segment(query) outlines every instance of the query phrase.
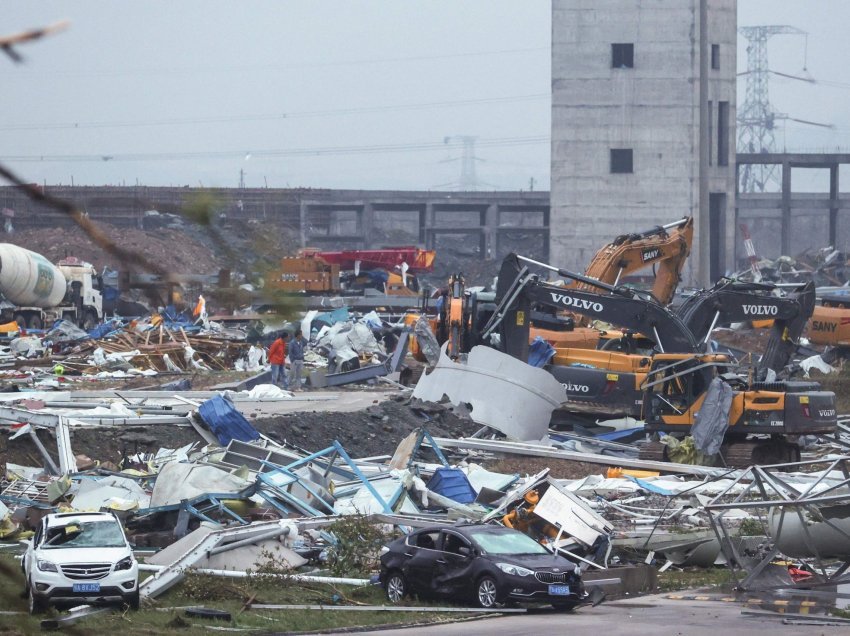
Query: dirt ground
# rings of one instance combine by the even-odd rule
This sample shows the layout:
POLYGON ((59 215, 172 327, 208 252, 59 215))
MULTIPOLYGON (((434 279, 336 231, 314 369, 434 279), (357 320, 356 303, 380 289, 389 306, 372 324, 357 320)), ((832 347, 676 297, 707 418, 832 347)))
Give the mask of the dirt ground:
MULTIPOLYGON (((185 232, 168 228, 147 231, 134 228, 119 228, 103 223, 102 228, 107 236, 123 248, 137 251, 172 273, 189 273, 205 274, 217 271, 216 257, 213 251, 185 232)), ((105 266, 120 270, 122 265, 93 242, 80 228, 74 227, 32 229, 5 236, 4 240, 41 254, 54 263, 68 256, 73 256, 91 263, 100 271, 105 266)))
MULTIPOLYGON (((208 225, 201 225, 184 219, 176 226, 151 227, 144 229, 113 226, 107 223, 98 224, 105 235, 123 248, 138 252, 171 273, 182 274, 214 274, 223 268, 231 270, 240 282, 242 273, 250 281, 255 283, 279 263, 281 257, 294 255, 300 246, 298 230, 277 222, 232 222, 227 220, 208 225)), ((101 271, 104 265, 116 270, 124 269, 121 263, 98 246, 77 226, 72 227, 27 229, 5 236, 3 240, 42 254, 53 263, 70 255, 89 262, 101 271)), ((481 260, 480 255, 450 246, 438 252, 434 271, 420 276, 422 282, 437 287, 445 285, 450 275, 458 272, 463 273, 468 285, 489 284, 497 273, 498 262, 481 260)), ((394 244, 407 245, 409 240, 394 244)))
MULTIPOLYGON (((358 412, 309 411, 309 405, 301 412, 251 419, 251 423, 258 431, 274 440, 312 453, 328 447, 337 439, 353 458, 392 454, 400 441, 416 428, 423 425, 435 437, 460 437, 470 435, 481 427, 469 420, 459 418, 444 406, 410 401, 400 396, 399 400, 384 400, 358 412)), ((141 452, 154 453, 160 448, 176 448, 195 442, 204 443, 193 428, 164 424, 145 427, 126 427, 119 429, 71 430, 71 442, 74 453, 85 455, 91 459, 118 465, 123 457, 141 452)), ((34 444, 27 436, 11 440, 5 435, 0 435, 0 461, 26 465, 41 465, 40 457, 34 444)), ((49 451, 56 447, 48 432, 41 431, 38 436, 49 451)))

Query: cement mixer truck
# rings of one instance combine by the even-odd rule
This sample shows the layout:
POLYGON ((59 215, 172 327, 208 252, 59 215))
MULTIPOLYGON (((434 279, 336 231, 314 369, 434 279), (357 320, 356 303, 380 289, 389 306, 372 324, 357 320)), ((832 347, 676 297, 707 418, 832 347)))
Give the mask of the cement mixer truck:
POLYGON ((50 327, 55 320, 65 319, 87 330, 97 325, 103 318, 103 309, 100 278, 92 265, 75 258, 67 258, 54 265, 41 255, 12 244, 0 244, 0 320, 6 323, 16 321, 22 328, 37 329, 50 327))

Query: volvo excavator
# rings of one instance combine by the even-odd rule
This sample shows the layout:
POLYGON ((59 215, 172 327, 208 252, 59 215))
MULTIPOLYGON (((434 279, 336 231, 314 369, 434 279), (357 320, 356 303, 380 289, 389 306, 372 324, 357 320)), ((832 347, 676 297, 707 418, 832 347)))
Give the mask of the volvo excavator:
MULTIPOLYGON (((653 268, 654 278, 651 295, 663 305, 670 302, 681 279, 681 273, 689 255, 693 236, 693 217, 685 217, 680 220, 644 231, 620 235, 597 252, 583 275, 598 282, 617 285, 626 277, 649 267, 653 268)), ((479 331, 472 326, 483 324, 492 311, 494 294, 485 292, 472 295, 465 291, 462 275, 453 275, 443 290, 439 314, 432 322, 432 328, 440 344, 448 342, 447 354, 454 359, 480 342, 479 331)), ((561 312, 557 315, 551 311, 534 312, 530 318, 533 326, 529 337, 540 336, 557 346, 595 348, 600 338, 600 331, 589 327, 590 320, 584 316, 561 312)), ((570 280, 563 288, 588 288, 585 283, 570 280)), ((404 319, 409 324, 413 324, 418 316, 410 315, 404 319)), ((421 361, 425 356, 417 356, 421 361)))
MULTIPOLYGON (((587 318, 610 322, 629 333, 642 336, 652 341, 655 350, 636 355, 619 351, 584 350, 571 361, 569 355, 546 368, 564 385, 569 410, 599 414, 626 413, 644 420, 646 432, 687 435, 704 401, 711 381, 718 375, 734 389, 723 456, 728 466, 795 461, 800 456, 795 438, 800 435, 833 433, 836 429, 835 395, 818 389, 815 383, 770 382, 752 380, 733 373, 738 366, 725 355, 706 352, 711 326, 751 312, 776 318, 775 326, 787 338, 794 323, 805 313, 813 290, 807 287, 788 299, 778 299, 767 293, 750 293, 744 303, 730 301, 745 292, 730 282, 694 299, 682 316, 671 311, 644 292, 608 284, 512 254, 504 260, 499 277, 494 314, 482 330, 482 340, 495 341, 500 349, 520 359, 528 360, 528 318, 535 307, 570 310, 587 318), (544 267, 584 284, 585 289, 557 287, 542 281, 528 266, 544 267), (769 435, 769 441, 744 442, 748 434, 769 435), (688 320, 699 330, 697 335, 688 327, 688 320)), ((774 365, 784 357, 786 349, 776 344, 769 354, 774 365)))
POLYGON ((770 334, 766 347, 757 363, 755 373, 758 380, 765 380, 771 371, 781 376, 796 351, 799 340, 815 308, 816 300, 816 290, 813 282, 808 282, 788 291, 769 283, 747 282, 724 278, 709 289, 700 291, 688 298, 677 310, 688 328, 699 339, 707 343, 715 327, 751 321, 772 321, 770 334))
MULTIPOLYGON (((816 291, 813 282, 803 283, 791 290, 781 288, 770 283, 759 283, 723 278, 711 288, 701 290, 690 296, 675 311, 701 345, 706 347, 715 328, 728 326, 734 323, 767 323, 771 330, 765 349, 754 366, 755 377, 760 381, 772 374, 782 376, 791 370, 787 368, 797 348, 799 340, 815 307, 816 291)), ((627 332, 621 337, 600 339, 599 350, 632 353, 653 348, 654 344, 651 340, 627 332)), ((555 357, 564 356, 565 352, 558 352, 555 357)))

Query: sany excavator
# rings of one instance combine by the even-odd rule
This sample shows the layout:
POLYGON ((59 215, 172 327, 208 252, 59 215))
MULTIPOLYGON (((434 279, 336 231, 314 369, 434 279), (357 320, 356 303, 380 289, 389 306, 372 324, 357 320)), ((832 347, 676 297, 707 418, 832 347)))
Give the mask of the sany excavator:
POLYGON ((836 348, 835 353, 846 358, 850 344, 850 295, 838 293, 824 295, 821 299, 821 305, 815 307, 813 314, 809 322, 807 334, 810 341, 815 344, 832 346, 836 348))
MULTIPOLYGON (((568 409, 598 414, 613 412, 612 405, 620 404, 623 411, 644 419, 646 431, 684 435, 690 431, 712 380, 718 375, 733 388, 724 455, 727 465, 746 465, 794 460, 800 456, 795 436, 833 433, 836 429, 835 395, 818 389, 816 383, 754 382, 729 372, 735 366, 726 355, 704 352, 706 339, 697 338, 681 316, 664 307, 647 294, 619 286, 610 285, 512 254, 504 260, 499 276, 496 311, 482 331, 483 341, 498 333, 499 349, 527 361, 529 328, 528 317, 534 307, 569 310, 590 319, 603 320, 634 334, 640 334, 652 340, 656 351, 642 356, 614 351, 577 350, 546 368, 564 385, 568 409), (566 288, 544 283, 521 262, 544 267, 585 284, 587 289, 566 288), (770 441, 744 442, 748 434, 769 434, 770 441)), ((750 297, 748 305, 755 307, 778 306, 781 299, 765 296, 750 297)), ((711 323, 719 323, 718 306, 698 299, 711 323)), ((782 321, 777 307, 777 323, 782 321)))
MULTIPOLYGON (((584 272, 584 276, 603 283, 616 286, 621 282, 622 278, 650 266, 654 267, 654 281, 651 292, 653 297, 661 304, 669 304, 681 279, 681 273, 689 255, 693 237, 693 217, 687 217, 677 221, 642 232, 622 235, 598 251, 584 272)), ((564 287, 576 289, 588 289, 588 284, 572 280, 564 287)))
MULTIPOLYGON (((623 278, 636 273, 648 267, 653 267, 654 280, 650 294, 660 303, 665 305, 671 302, 681 278, 681 274, 690 253, 693 236, 693 217, 687 217, 678 221, 644 231, 619 236, 598 251, 584 272, 584 276, 599 282, 617 286, 622 282, 623 278)), ((547 329, 545 318, 539 314, 532 317, 532 324, 538 326, 533 335, 539 335, 556 346, 595 347, 600 336, 599 330, 589 328, 590 320, 583 316, 574 316, 572 329, 547 329)), ((588 284, 572 280, 564 284, 565 288, 578 289, 589 289, 588 284)))

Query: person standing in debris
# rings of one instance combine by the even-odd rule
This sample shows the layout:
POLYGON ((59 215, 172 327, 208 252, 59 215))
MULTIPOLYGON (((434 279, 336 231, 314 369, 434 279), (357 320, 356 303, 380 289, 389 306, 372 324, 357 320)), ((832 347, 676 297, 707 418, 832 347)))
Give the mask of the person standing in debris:
POLYGON ((285 371, 286 343, 287 334, 283 331, 269 348, 268 357, 271 368, 271 383, 277 385, 282 382, 283 388, 288 390, 288 384, 285 371))
POLYGON ((296 331, 289 348, 290 368, 290 375, 289 380, 293 391, 301 390, 301 378, 304 366, 304 348, 307 342, 303 337, 301 329, 296 331))

